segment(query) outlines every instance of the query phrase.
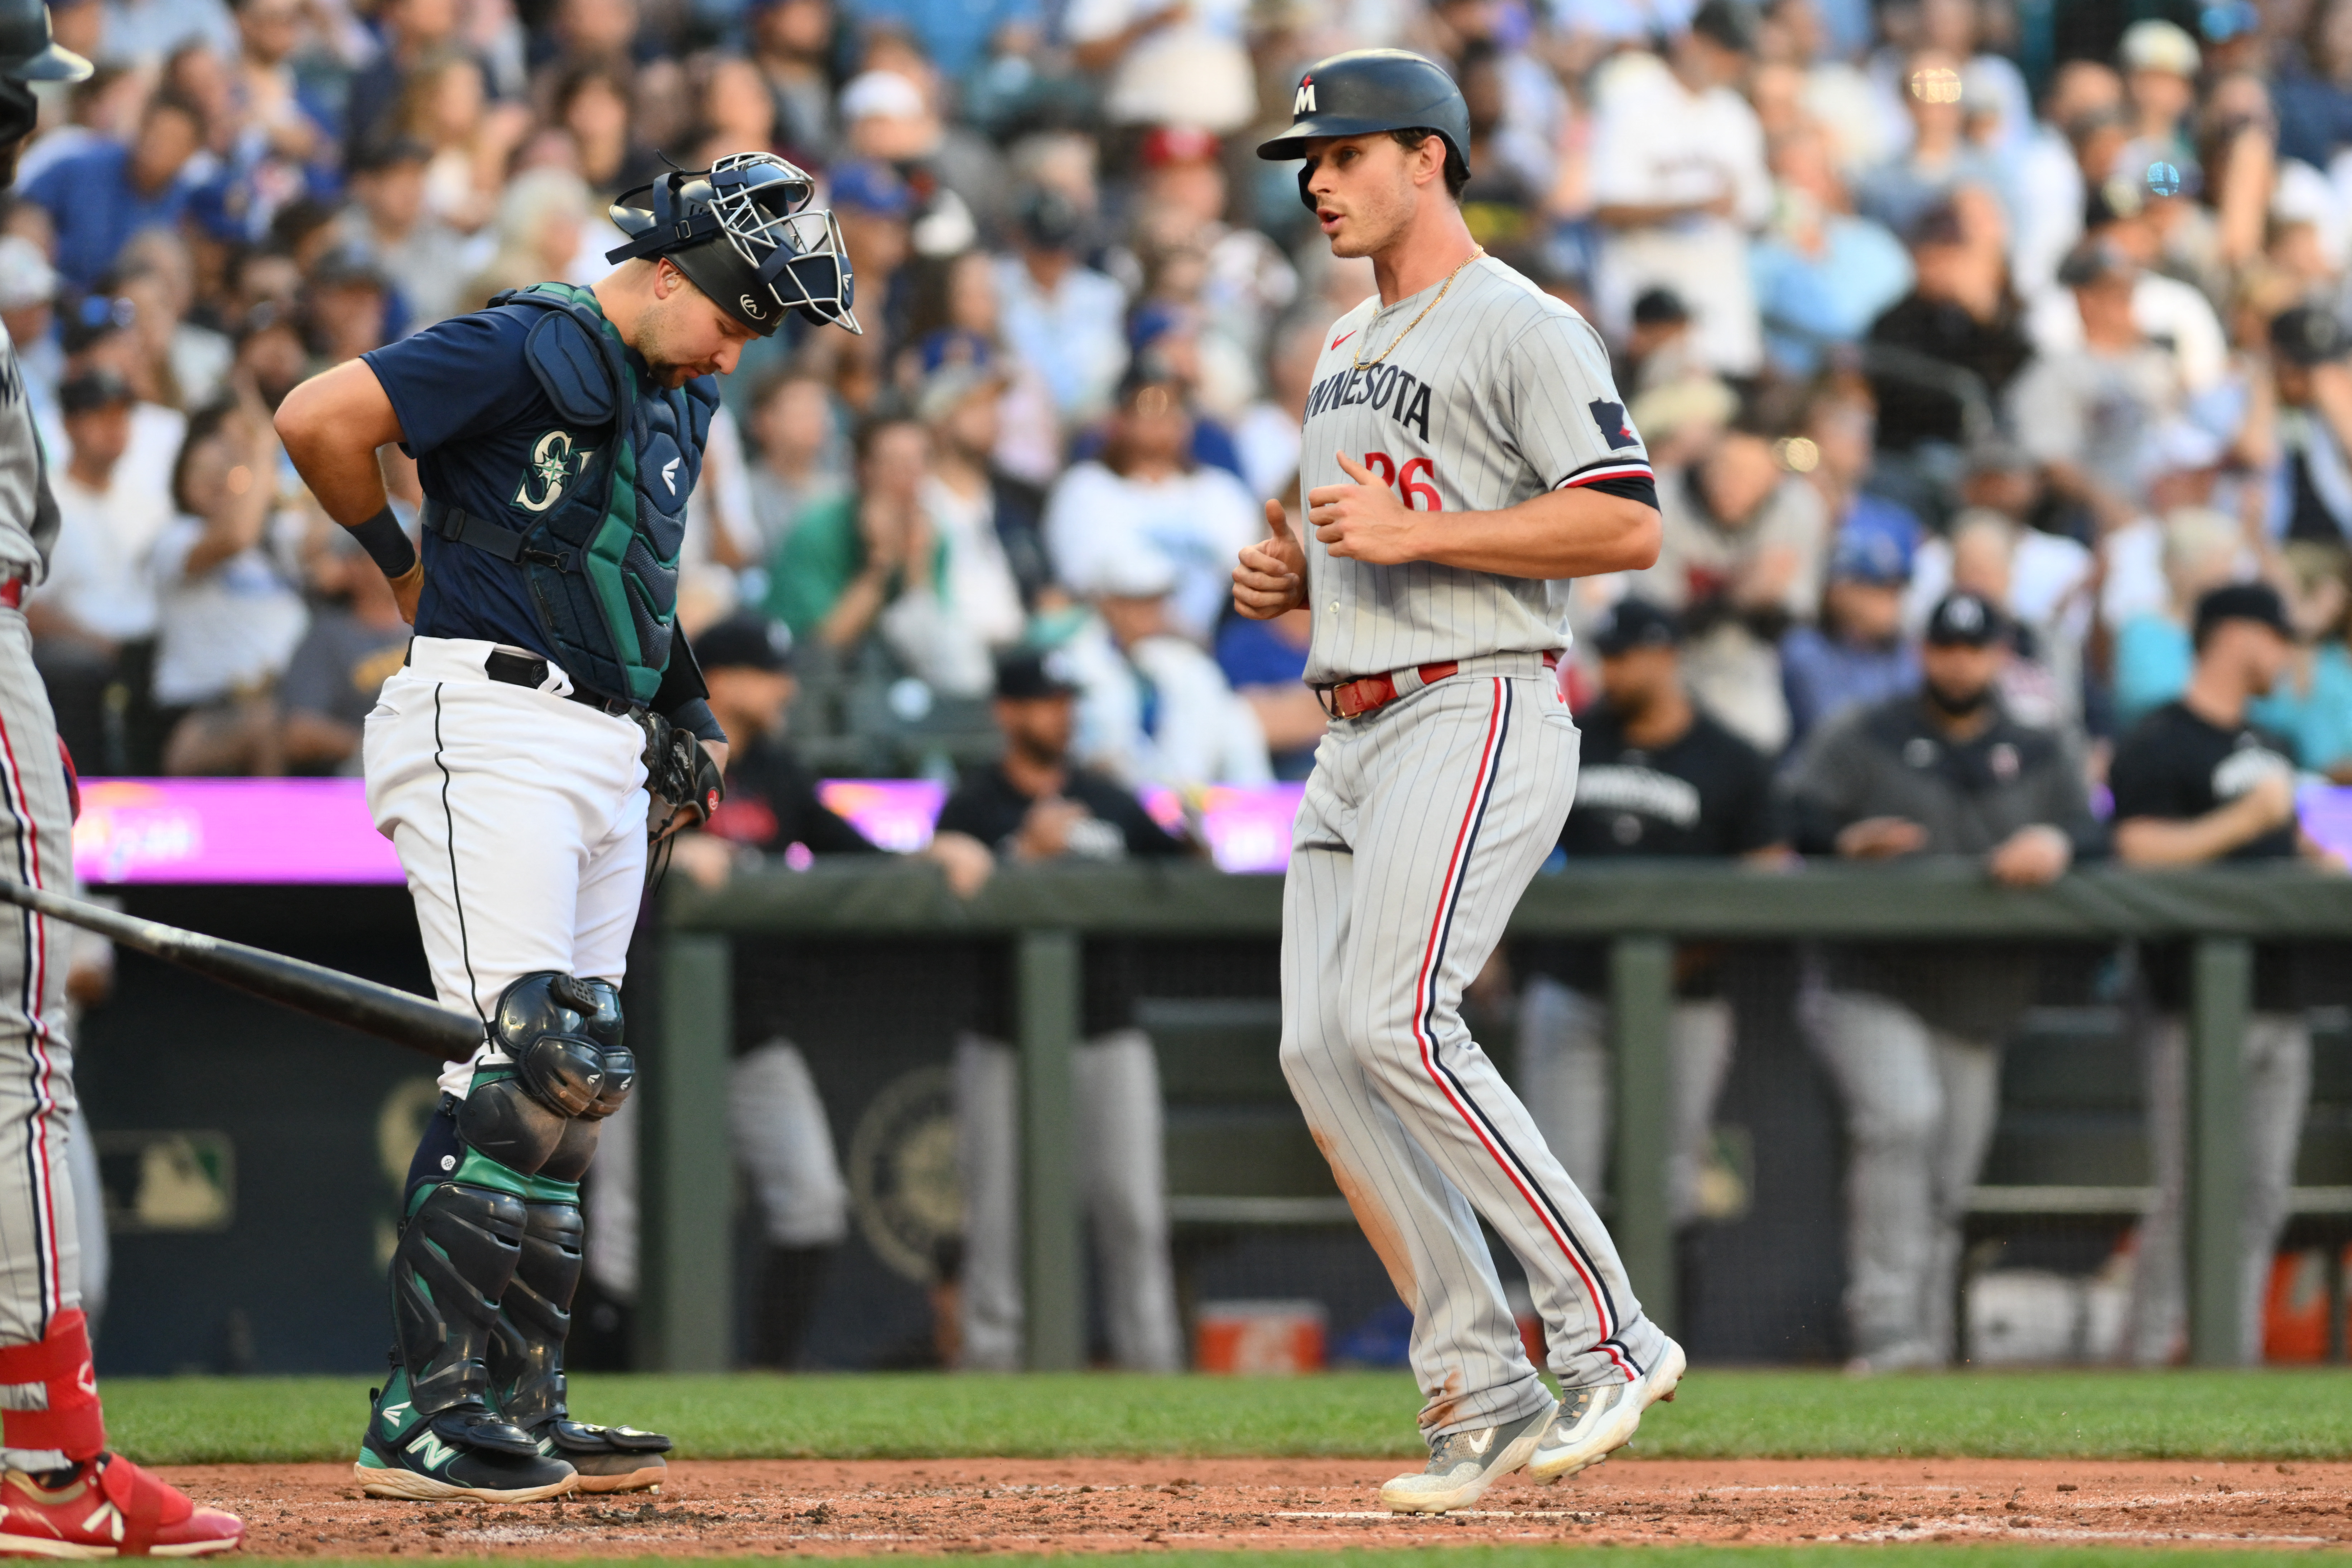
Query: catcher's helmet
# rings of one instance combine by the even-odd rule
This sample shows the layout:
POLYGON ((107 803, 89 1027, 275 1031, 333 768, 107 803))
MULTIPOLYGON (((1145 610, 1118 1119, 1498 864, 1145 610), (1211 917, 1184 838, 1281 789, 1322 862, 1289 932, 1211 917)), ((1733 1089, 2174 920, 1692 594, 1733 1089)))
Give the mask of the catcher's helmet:
MULTIPOLYGON (((1305 157, 1305 142, 1313 138, 1354 136, 1406 129, 1428 129, 1444 140, 1450 170, 1465 180, 1468 175, 1469 116, 1465 101, 1453 79, 1434 61, 1401 48, 1350 50, 1318 60, 1304 72, 1295 90, 1292 125, 1286 133, 1258 145, 1258 157, 1273 162, 1305 157)), ((1302 198, 1313 208, 1303 171, 1300 183, 1302 198)))
POLYGON ((671 172, 651 184, 628 192, 610 209, 613 221, 633 237, 607 253, 607 260, 667 258, 715 302, 751 331, 767 337, 795 310, 814 322, 835 324, 862 334, 852 310, 854 279, 839 226, 829 210, 808 209, 815 184, 806 172, 768 153, 743 153, 721 158, 708 170, 671 172))
POLYGON ((93 68, 89 61, 54 42, 48 12, 43 0, 0 0, 0 144, 18 140, 31 132, 37 118, 37 105, 28 83, 38 81, 77 82, 89 78, 93 68))

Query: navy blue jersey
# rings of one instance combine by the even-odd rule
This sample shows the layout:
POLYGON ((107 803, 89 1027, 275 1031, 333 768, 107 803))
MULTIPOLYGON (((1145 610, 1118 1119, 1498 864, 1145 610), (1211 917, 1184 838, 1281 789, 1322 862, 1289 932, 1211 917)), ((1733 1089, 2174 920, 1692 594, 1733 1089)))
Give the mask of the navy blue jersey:
MULTIPOLYGON (((506 310, 448 318, 407 339, 362 355, 387 393, 404 433, 403 449, 417 459, 425 493, 483 519, 524 527, 585 476, 593 451, 610 431, 567 429, 524 360, 523 345, 532 320, 506 310)), ((415 628, 418 636, 488 640, 555 657, 530 601, 520 566, 427 531, 422 542, 425 577, 415 628)))

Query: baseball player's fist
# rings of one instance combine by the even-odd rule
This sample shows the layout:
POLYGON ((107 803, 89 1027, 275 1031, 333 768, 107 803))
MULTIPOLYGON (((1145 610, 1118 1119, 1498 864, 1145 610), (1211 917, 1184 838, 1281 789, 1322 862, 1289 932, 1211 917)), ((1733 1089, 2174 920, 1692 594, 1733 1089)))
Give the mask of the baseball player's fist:
POLYGON ((1318 487, 1307 493, 1308 519, 1332 556, 1360 560, 1373 564, 1397 564, 1421 559, 1415 536, 1419 515, 1408 509, 1400 495, 1343 452, 1337 454, 1338 463, 1354 483, 1318 487))
POLYGON ((1265 502, 1270 539, 1242 549, 1233 576, 1233 600, 1236 612, 1245 617, 1262 620, 1275 618, 1305 602, 1307 567, 1303 545, 1291 531, 1285 509, 1277 500, 1265 502))

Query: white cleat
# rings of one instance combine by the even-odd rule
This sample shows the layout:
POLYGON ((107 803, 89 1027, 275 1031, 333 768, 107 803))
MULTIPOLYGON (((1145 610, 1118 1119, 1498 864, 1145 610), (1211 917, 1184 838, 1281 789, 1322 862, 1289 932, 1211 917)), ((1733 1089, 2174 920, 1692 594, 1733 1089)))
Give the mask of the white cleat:
POLYGON ((1643 1412, 1657 1400, 1672 1400, 1687 1364, 1685 1353, 1677 1342, 1667 1338, 1656 1361, 1644 1375, 1630 1383, 1586 1386, 1566 1390, 1554 1421, 1527 1467, 1530 1479, 1548 1486, 1601 1462, 1634 1437, 1643 1412))
POLYGON ((1437 1514, 1474 1505, 1492 1483, 1525 1466, 1554 1420, 1554 1410, 1548 1407, 1520 1420, 1496 1427, 1446 1435, 1431 1443, 1431 1457, 1424 1470, 1394 1478, 1381 1488, 1381 1502, 1392 1512, 1437 1514))

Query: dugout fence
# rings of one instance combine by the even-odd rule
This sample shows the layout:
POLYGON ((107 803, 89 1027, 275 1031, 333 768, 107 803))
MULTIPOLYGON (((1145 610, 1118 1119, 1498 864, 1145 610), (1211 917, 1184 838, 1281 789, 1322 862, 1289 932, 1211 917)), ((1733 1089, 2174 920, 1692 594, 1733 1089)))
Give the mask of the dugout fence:
MULTIPOLYGON (((867 944, 894 952, 896 982, 842 1001, 882 1018, 939 1002, 929 955, 975 952, 1001 995, 1002 1030, 1019 1050, 1027 1363, 1040 1370, 1085 1364, 1087 1313, 1070 1066, 1090 1005, 1089 973, 1122 943, 1193 944, 1265 959, 1280 936, 1280 878, 1223 875, 1202 866, 1004 869, 971 902, 956 900, 929 865, 897 862, 749 875, 715 892, 672 885, 659 912, 644 1101, 637 1364, 677 1370, 721 1369, 734 1353, 734 1222, 709 1195, 733 1187, 726 1109, 740 995, 782 950, 842 952, 867 944)), ((2296 942, 2340 971, 2329 943, 2352 943, 2352 880, 2291 869, 2213 869, 2153 874, 2095 867, 2036 890, 1997 888, 1971 864, 1923 861, 1890 868, 1819 866, 1790 873, 1661 863, 1579 867, 1538 878, 1512 918, 1512 941, 1601 943, 1612 1055, 1610 1222, 1642 1299, 1669 1325, 1681 1314, 1668 1154, 1672 1097, 1667 1045, 1677 953, 1700 942, 1729 944, 1759 984, 1781 984, 1816 943, 1872 943, 1930 971, 1942 954, 1990 943, 2078 955, 2124 951, 2179 970, 2168 982, 2185 1004, 2189 1047, 2187 1270, 2191 1359, 2214 1365, 2233 1361, 2240 1331, 2236 1276, 2242 1182, 2241 1047, 2255 994, 2257 944, 2296 942)), ((1343 1226, 1347 1215, 1280 1089, 1270 963, 1252 962, 1241 984, 1139 1003, 1139 1019, 1155 1037, 1170 1112, 1171 1215, 1182 1226, 1214 1228, 1343 1226)), ((2007 1131, 1995 1162, 2032 1177, 1979 1189, 1971 1208, 1990 1225, 2041 1223, 2056 1215, 2127 1220, 2146 1200, 2144 1184, 2115 1180, 2075 1120, 2034 1148, 2031 1125, 2007 1131)), ((2109 1096, 2114 1124, 2133 1099, 2114 1037, 2131 1026, 2130 1009, 2069 995, 2033 1011, 2010 1076, 2051 1099, 2109 1096), (2067 1057, 2086 1040, 2109 1053, 2067 1057), (2046 1064, 2076 1060, 2072 1080, 2046 1064)), ((2352 1215, 2352 1122, 2294 1195, 2305 1218, 2352 1215)), ((825 984, 823 962, 793 970, 801 985, 825 984)))

